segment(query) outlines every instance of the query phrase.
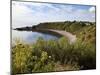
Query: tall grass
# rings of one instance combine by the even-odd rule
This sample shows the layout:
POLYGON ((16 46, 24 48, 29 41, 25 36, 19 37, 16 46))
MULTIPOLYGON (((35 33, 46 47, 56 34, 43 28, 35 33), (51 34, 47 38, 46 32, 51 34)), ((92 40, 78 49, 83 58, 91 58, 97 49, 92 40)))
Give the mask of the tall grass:
POLYGON ((23 42, 17 43, 16 44, 12 49, 12 74, 26 73, 39 72, 44 72, 57 71, 72 70, 89 69, 95 69, 96 67, 96 54, 95 45, 90 43, 91 44, 87 43, 81 41, 83 40, 77 40, 77 42, 73 44, 69 44, 68 40, 64 37, 63 37, 56 41, 54 40, 45 41, 43 38, 39 38, 36 43, 31 45, 25 44, 23 42))

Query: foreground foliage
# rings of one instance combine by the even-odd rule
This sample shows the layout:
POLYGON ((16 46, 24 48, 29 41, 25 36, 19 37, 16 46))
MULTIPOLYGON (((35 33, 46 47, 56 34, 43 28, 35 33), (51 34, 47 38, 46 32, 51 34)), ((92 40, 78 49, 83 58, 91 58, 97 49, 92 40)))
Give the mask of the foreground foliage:
POLYGON ((93 44, 89 44, 89 45, 84 42, 83 42, 79 40, 74 44, 69 44, 67 39, 64 37, 63 37, 57 41, 53 40, 46 41, 41 38, 38 39, 36 43, 32 45, 29 45, 22 43, 15 44, 17 45, 12 48, 12 66, 13 74, 20 73, 25 73, 40 72, 44 72, 57 71, 72 70, 89 69, 95 69, 96 67, 96 57, 95 46, 93 44))

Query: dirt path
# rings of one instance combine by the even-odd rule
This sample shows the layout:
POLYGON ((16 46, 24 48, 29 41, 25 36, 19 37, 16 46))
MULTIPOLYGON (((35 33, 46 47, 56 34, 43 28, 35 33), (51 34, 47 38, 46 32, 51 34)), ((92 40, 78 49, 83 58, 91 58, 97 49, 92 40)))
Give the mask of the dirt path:
POLYGON ((47 29, 49 31, 55 32, 68 38, 70 42, 70 43, 74 43, 75 42, 77 38, 76 39, 76 35, 74 35, 69 32, 63 31, 64 30, 59 30, 47 29))

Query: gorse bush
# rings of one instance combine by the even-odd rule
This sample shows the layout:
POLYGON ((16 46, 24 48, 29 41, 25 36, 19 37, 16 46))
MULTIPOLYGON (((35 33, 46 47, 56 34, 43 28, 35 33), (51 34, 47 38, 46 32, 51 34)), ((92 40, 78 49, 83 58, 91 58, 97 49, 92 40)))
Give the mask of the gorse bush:
MULTIPOLYGON (((79 64, 82 68, 80 69, 95 69, 96 67, 96 48, 94 44, 91 44, 83 42, 79 40, 74 44, 73 54, 72 55, 77 57, 78 62, 79 64)), ((75 58, 74 56, 73 58, 75 58)))
POLYGON ((33 46, 32 48, 32 45, 30 46, 26 44, 21 43, 17 43, 19 44, 16 44, 16 46, 12 48, 12 60, 13 58, 12 63, 12 74, 14 74, 18 73, 16 74, 25 73, 40 72, 52 71, 53 69, 54 64, 53 61, 50 61, 49 57, 47 53, 48 52, 46 52, 42 50, 40 50, 36 52, 33 46), (40 54, 40 55, 37 54, 41 53, 40 54))
POLYGON ((12 67, 13 65, 12 70, 14 73, 14 74, 17 73, 24 73, 28 71, 27 68, 27 59, 30 59, 31 54, 32 50, 31 46, 28 45, 23 43, 24 44, 19 44, 19 43, 14 47, 12 49, 12 67))
POLYGON ((95 69, 96 67, 96 55, 95 46, 92 44, 88 44, 84 42, 80 41, 82 40, 77 40, 77 42, 73 44, 69 44, 68 40, 64 37, 63 37, 58 40, 52 40, 46 41, 42 38, 39 38, 36 43, 35 43, 32 45, 28 45, 23 43, 17 44, 12 49, 12 66, 13 74, 20 73, 26 73, 39 72, 43 72, 58 71, 71 70, 88 69, 95 69))

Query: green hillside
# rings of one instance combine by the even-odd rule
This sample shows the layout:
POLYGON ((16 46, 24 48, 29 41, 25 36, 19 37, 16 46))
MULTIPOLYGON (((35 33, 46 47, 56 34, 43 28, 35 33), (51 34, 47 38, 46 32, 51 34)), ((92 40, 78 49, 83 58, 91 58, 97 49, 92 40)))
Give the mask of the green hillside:
MULTIPOLYGON (((83 41, 88 42, 95 43, 95 39, 96 33, 95 35, 96 31, 96 27, 95 22, 91 22, 77 21, 66 21, 64 22, 52 22, 42 23, 38 24, 35 28, 38 29, 51 29, 62 30, 73 33, 74 34, 78 37, 77 38, 83 41)), ((34 25, 33 28, 34 29, 34 25)))

